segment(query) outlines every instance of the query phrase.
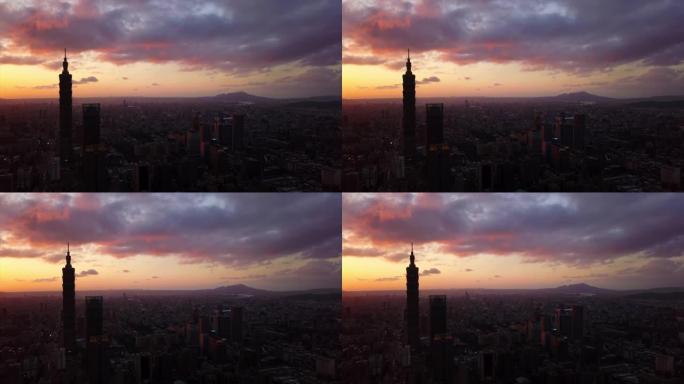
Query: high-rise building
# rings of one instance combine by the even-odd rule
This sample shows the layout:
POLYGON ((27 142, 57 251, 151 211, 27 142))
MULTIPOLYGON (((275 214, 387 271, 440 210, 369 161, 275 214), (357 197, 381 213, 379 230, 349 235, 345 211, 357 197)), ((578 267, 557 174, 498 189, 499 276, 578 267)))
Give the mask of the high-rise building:
POLYGON ((430 340, 433 341, 437 337, 444 336, 447 332, 447 304, 445 295, 430 295, 429 298, 430 322, 430 340))
POLYGON ((402 126, 403 136, 404 156, 408 159, 415 157, 416 141, 415 143, 416 127, 415 96, 415 75, 411 72, 410 50, 407 56, 406 71, 403 77, 403 109, 402 126))
POLYGON ((106 346, 107 340, 104 335, 103 322, 103 296, 88 296, 85 298, 86 324, 86 359, 88 382, 91 384, 104 384, 106 381, 105 377, 106 371, 106 346))
POLYGON ((410 257, 410 263, 406 270, 407 303, 406 308, 407 338, 408 343, 412 348, 417 349, 419 345, 419 269, 415 264, 415 258, 412 245, 410 257))
POLYGON ((557 308, 555 312, 554 325, 557 331, 563 336, 567 337, 571 337, 573 332, 572 321, 572 310, 569 308, 557 308))
POLYGON ((584 314, 584 309, 582 305, 572 305, 572 330, 573 328, 572 335, 573 339, 581 340, 584 334, 584 319, 583 312, 584 314))
POLYGON ((242 341, 243 335, 242 325, 243 321, 243 307, 231 307, 231 340, 237 342, 242 341))
POLYGON ((443 133, 444 109, 444 104, 440 103, 436 103, 434 104, 426 104, 426 147, 428 150, 434 145, 441 145, 444 141, 443 133))
POLYGON ((586 115, 582 114, 576 114, 574 117, 573 133, 572 137, 572 146, 577 149, 584 149, 585 145, 586 118, 586 115))
POLYGON ((98 147, 100 143, 100 103, 95 103, 91 104, 82 104, 83 128, 83 150, 94 149, 98 147))
POLYGON ((105 154, 100 145, 100 104, 82 104, 83 128, 83 147, 82 145, 83 159, 82 165, 83 171, 83 178, 85 191, 92 192, 97 192, 106 190, 105 186, 107 179, 105 164, 105 154))
POLYGON ((62 269, 63 291, 62 321, 63 323, 63 341, 66 351, 73 350, 75 343, 75 270, 71 264, 71 258, 69 248, 67 246, 66 260, 66 264, 62 269))
POLYGON ((103 333, 103 296, 86 296, 85 300, 86 304, 86 339, 89 340, 94 337, 101 336, 103 333))
POLYGON ((71 158, 72 142, 72 76, 68 71, 68 63, 65 50, 65 56, 62 64, 63 70, 59 77, 60 118, 59 129, 59 138, 60 158, 63 166, 69 163, 71 158))

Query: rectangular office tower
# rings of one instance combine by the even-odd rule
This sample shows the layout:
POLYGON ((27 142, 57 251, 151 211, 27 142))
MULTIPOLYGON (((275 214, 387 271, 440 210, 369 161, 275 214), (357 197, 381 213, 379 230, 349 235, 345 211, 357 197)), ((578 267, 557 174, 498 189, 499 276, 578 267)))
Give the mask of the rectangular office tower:
POLYGON ((0 194, 0 220, 3 224, 0 267, 0 384, 17 384, 47 382, 101 384, 142 383, 341 383, 340 368, 343 364, 339 340, 341 324, 341 195, 336 193, 291 194, 280 193, 106 194, 46 194, 0 194))
POLYGON ((684 294, 683 224, 684 196, 677 194, 617 194, 539 193, 533 194, 381 193, 375 194, 345 194, 343 201, 343 308, 341 344, 343 359, 340 374, 344 383, 532 383, 553 381, 566 382, 643 381, 661 383, 679 382, 683 379, 684 347, 680 302, 684 294), (632 353, 613 353, 639 345, 632 353))
POLYGON ((342 0, 283 1, 279 0, 201 0, 190 2, 181 0, 133 2, 69 0, 54 8, 43 0, 14 1, 0 1, 1 36, 0 85, 0 192, 54 191, 59 192, 270 192, 301 191, 314 192, 341 191, 341 162, 342 0))
POLYGON ((681 107, 684 103, 684 38, 677 21, 684 13, 684 3, 662 0, 647 2, 604 1, 600 6, 569 0, 539 3, 522 0, 499 2, 418 0, 402 2, 371 0, 343 0, 343 68, 342 169, 343 191, 356 192, 546 192, 641 192, 682 191, 682 169, 684 162, 681 107), (659 41, 645 49, 645 41, 659 41))

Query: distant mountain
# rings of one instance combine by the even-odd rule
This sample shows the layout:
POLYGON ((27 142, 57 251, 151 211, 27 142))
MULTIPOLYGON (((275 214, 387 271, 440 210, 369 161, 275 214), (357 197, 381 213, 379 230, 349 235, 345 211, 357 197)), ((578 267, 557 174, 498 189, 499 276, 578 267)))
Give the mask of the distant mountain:
POLYGON ((602 102, 614 100, 614 99, 606 97, 596 95, 583 91, 579 92, 569 93, 564 93, 551 98, 558 101, 575 102, 602 102))
POLYGON ((597 287, 582 283, 577 284, 565 285, 557 287, 551 290, 559 293, 576 294, 603 294, 612 292, 612 290, 597 287))
POLYGON ((218 100, 225 102, 236 103, 268 103, 278 101, 278 99, 271 98, 252 95, 248 93, 240 91, 242 92, 225 93, 214 96, 213 99, 218 100))
POLYGON ((263 295, 275 293, 267 290, 253 288, 243 284, 237 284, 235 285, 223 286, 213 289, 212 293, 216 294, 235 295, 263 295))

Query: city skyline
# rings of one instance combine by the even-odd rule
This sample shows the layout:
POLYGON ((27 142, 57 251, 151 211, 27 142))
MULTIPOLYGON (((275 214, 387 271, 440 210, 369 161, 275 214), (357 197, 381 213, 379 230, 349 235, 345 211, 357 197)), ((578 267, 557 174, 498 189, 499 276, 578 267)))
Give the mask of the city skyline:
POLYGON ((172 2, 108 3, 91 0, 74 0, 58 3, 29 0, 0 4, 0 93, 3 98, 56 98, 58 86, 54 72, 61 66, 62 50, 66 48, 74 77, 74 97, 177 96, 211 96, 222 93, 244 91, 262 96, 281 98, 340 95, 341 77, 341 4, 328 0, 290 2, 286 3, 271 0, 222 2, 210 1, 194 4, 177 1, 172 2), (263 17, 277 12, 281 17, 263 17))
POLYGON ((128 194, 21 194, 0 196, 0 222, 4 228, 0 233, 0 292, 61 291, 60 270, 64 263, 68 240, 72 266, 75 270, 77 291, 117 289, 203 289, 236 284, 244 284, 257 288, 280 291, 320 288, 339 288, 341 275, 340 245, 340 196, 333 194, 182 194, 178 195, 128 194), (307 219, 296 224, 292 224, 291 217, 297 215, 307 219))
POLYGON ((416 0, 401 2, 343 0, 343 77, 342 95, 346 99, 399 98, 401 93, 401 76, 406 49, 410 47, 416 75, 417 97, 521 97, 552 96, 563 93, 586 91, 609 97, 643 97, 681 94, 684 84, 684 57, 679 19, 684 15, 684 5, 667 0, 626 5, 619 1, 604 2, 600 4, 564 1, 543 3, 527 0, 508 2, 465 2, 455 3, 429 0, 416 0), (633 28, 637 24, 646 28, 633 28))
POLYGON ((443 289, 526 289, 551 288, 569 284, 586 283, 608 289, 643 289, 681 285, 684 277, 684 236, 678 223, 683 201, 674 194, 647 195, 595 194, 360 194, 343 196, 343 291, 404 290, 404 271, 414 241, 415 263, 420 269, 420 290, 443 289))

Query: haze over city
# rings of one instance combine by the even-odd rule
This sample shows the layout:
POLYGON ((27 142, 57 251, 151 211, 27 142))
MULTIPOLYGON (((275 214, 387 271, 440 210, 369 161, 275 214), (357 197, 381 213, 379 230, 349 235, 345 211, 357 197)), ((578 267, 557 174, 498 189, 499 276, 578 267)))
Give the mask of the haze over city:
POLYGON ((420 268, 420 286, 422 290, 458 288, 520 288, 525 289, 550 288, 570 284, 586 283, 607 289, 641 289, 682 285, 684 278, 684 234, 681 224, 684 200, 675 194, 348 194, 343 197, 343 287, 344 291, 404 290, 404 274, 413 241, 416 263, 420 268))
POLYGON ((376 0, 367 1, 343 0, 343 97, 347 99, 386 98, 401 98, 401 74, 409 48, 414 68, 419 97, 549 96, 562 93, 584 91, 611 97, 642 97, 681 94, 684 87, 684 46, 681 20, 684 16, 684 3, 665 0, 644 2, 604 1, 600 2, 572 1, 539 2, 534 0, 453 2, 433 0, 415 0, 399 2, 376 0))
POLYGON ((289 98, 340 94, 341 68, 341 6, 339 1, 322 0, 312 1, 203 1, 199 3, 175 1, 114 2, 91 0, 69 0, 62 2, 23 0, 0 3, 0 98, 57 98, 57 73, 60 69, 65 47, 70 61, 76 98, 119 96, 212 96, 220 93, 244 91, 262 96, 289 98), (263 17, 275 13, 280 17, 263 17))
POLYGON ((72 264, 76 270, 77 286, 79 291, 117 289, 204 289, 243 283, 251 287, 278 291, 323 288, 340 288, 340 195, 329 194, 203 194, 8 194, 0 197, 0 291, 61 291, 60 275, 69 241, 72 264))

